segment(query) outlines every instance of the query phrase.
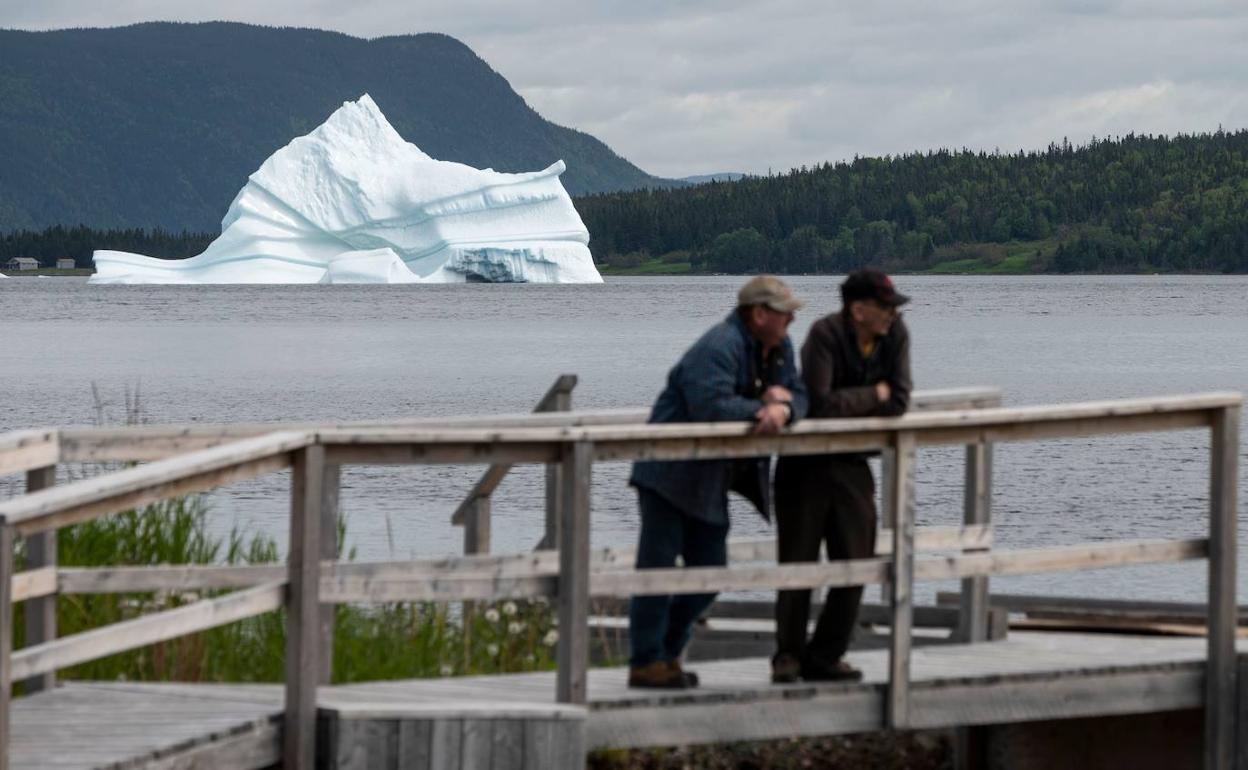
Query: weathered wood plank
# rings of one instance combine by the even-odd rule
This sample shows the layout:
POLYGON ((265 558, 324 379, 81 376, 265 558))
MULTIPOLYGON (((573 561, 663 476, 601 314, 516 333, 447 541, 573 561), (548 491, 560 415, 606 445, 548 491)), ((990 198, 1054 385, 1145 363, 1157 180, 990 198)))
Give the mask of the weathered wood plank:
MULTIPOLYGON (((336 562, 339 556, 338 528, 340 509, 341 481, 341 466, 325 465, 323 469, 320 494, 321 500, 319 538, 319 547, 320 565, 336 562)), ((321 602, 319 609, 319 683, 328 685, 332 682, 333 670, 334 632, 336 608, 332 603, 321 602)), ((324 572, 319 564, 318 571, 324 572)))
MULTIPOLYGON (((589 593, 595 597, 625 597, 635 595, 766 589, 811 588, 883 583, 888 579, 889 558, 875 558, 821 563, 636 570, 615 569, 589 572, 589 593)), ((990 575, 1030 574, 1205 558, 1207 551, 1205 539, 1168 541, 1143 541, 918 557, 914 560, 916 581, 950 580, 979 574, 990 575)), ((528 574, 451 574, 440 578, 424 573, 400 579, 346 575, 323 579, 323 602, 459 601, 554 596, 557 575, 541 563, 528 574)))
POLYGON ((12 667, 15 677, 24 678, 173 638, 223 625, 277 609, 282 605, 285 589, 284 580, 243 590, 221 597, 207 599, 184 606, 64 637, 18 651, 12 655, 12 667))
POLYGON ((461 768, 462 747, 463 719, 447 719, 434 720, 431 730, 430 747, 431 767, 439 769, 444 768, 461 768))
POLYGON ((562 466, 562 518, 559 538, 560 566, 559 591, 557 608, 559 639, 556 653, 558 668, 556 683, 556 700, 563 703, 583 704, 587 697, 587 671, 589 659, 588 623, 590 586, 585 576, 589 575, 591 482, 594 445, 584 442, 565 445, 562 466))
MULTIPOLYGON (((992 448, 991 444, 974 444, 966 446, 965 463, 963 523, 967 527, 979 526, 990 529, 992 448)), ((988 637, 988 578, 984 576, 972 576, 963 580, 961 587, 961 618, 958 633, 960 639, 969 642, 985 641, 988 637)), ((987 550, 989 546, 963 546, 963 552, 987 550)))
POLYGON ((915 576, 914 539, 914 507, 910 503, 910 479, 914 460, 914 435, 905 432, 897 434, 893 444, 894 474, 884 492, 891 501, 891 508, 896 516, 893 544, 892 567, 890 575, 892 621, 890 629, 889 686, 885 702, 885 722, 891 729, 905 729, 909 725, 910 691, 910 651, 913 615, 913 588, 915 576))
POLYGON ((489 554, 491 546, 491 498, 487 496, 470 497, 460 509, 463 513, 460 523, 464 526, 463 537, 463 549, 465 555, 472 555, 489 554))
POLYGON ((59 432, 54 429, 39 429, 18 431, 0 434, 0 476, 16 473, 20 473, 56 465, 60 460, 59 432))
MULTIPOLYGON (((26 572, 15 577, 14 602, 24 595, 17 584, 22 575, 29 575, 24 594, 28 600, 24 607, 25 632, 24 647, 30 647, 55 639, 57 635, 56 591, 57 533, 53 530, 27 536, 25 540, 26 572)), ((26 492, 30 493, 55 486, 57 465, 52 464, 26 472, 26 492)), ((29 695, 55 686, 56 673, 52 671, 24 680, 24 692, 29 695)))
POLYGON ((14 672, 12 657, 13 623, 12 588, 12 578, 14 574, 14 530, 0 518, 0 770, 9 770, 11 693, 13 681, 22 677, 14 672))
POLYGON ((285 676, 285 715, 283 745, 284 766, 289 770, 310 770, 314 768, 316 744, 316 690, 321 678, 320 649, 320 546, 326 454, 323 446, 313 445, 297 451, 294 457, 291 490, 288 587, 285 676))
MULTIPOLYGON (((60 432, 62 462, 150 461, 278 431, 314 431, 330 428, 344 429, 398 426, 479 427, 571 427, 645 423, 649 412, 646 407, 558 412, 442 417, 397 418, 328 424, 311 422, 171 425, 152 425, 98 428, 63 428, 60 432)), ((999 402, 1000 392, 997 388, 962 388, 914 391, 910 410, 919 411, 981 408, 999 402)))
POLYGON ((495 719, 493 725, 491 755, 489 770, 524 770, 524 748, 525 726, 523 721, 517 720, 495 719))
MULTIPOLYGON (((144 567, 62 568, 56 572, 60 592, 68 594, 125 593, 161 590, 176 591, 241 588, 284 578, 287 568, 274 565, 173 565, 144 567)), ((557 574, 558 550, 544 550, 527 553, 492 555, 488 554, 410 561, 356 562, 322 565, 322 590, 334 592, 337 578, 373 582, 412 579, 435 575, 543 576, 557 574)), ((926 527, 916 532, 916 550, 942 550, 961 547, 971 549, 991 546, 993 534, 991 526, 926 527)), ((774 561, 775 542, 772 538, 759 539, 735 539, 729 541, 730 562, 774 561)), ((590 555, 592 567, 631 567, 635 559, 635 548, 595 548, 590 555)), ((20 589, 24 596, 34 596, 29 591, 55 590, 46 576, 20 573, 18 579, 33 581, 33 587, 20 589)), ((883 530, 877 541, 877 555, 891 553, 892 530, 883 530)))
POLYGON ((1235 759, 1235 739, 1237 728, 1235 717, 1236 678, 1235 637, 1237 622, 1236 591, 1237 499, 1240 409, 1237 405, 1216 411, 1211 421, 1209 554, 1208 571, 1208 659, 1205 686, 1205 767, 1209 770, 1231 770, 1235 759))
POLYGON ((269 722, 213 740, 208 744, 174 752, 143 764, 143 770, 206 770, 213 768, 240 770, 249 770, 273 767, 281 761, 280 727, 276 723, 269 722))
MULTIPOLYGON (((57 570, 55 566, 48 566, 35 569, 29 569, 14 575, 12 579, 12 591, 11 596, 13 602, 26 601, 35 601, 39 597, 46 597, 57 593, 58 585, 57 570)), ((32 644, 32 635, 28 631, 26 645, 32 644)), ((55 639, 55 632, 50 636, 55 639)), ((31 623, 28 617, 27 624, 31 623)))
MULTIPOLYGON (((1159 622, 1183 622, 1204 624, 1207 617, 1207 604, 1202 602, 1182 602, 1130 599, 1111 599, 1068 596, 1053 596, 993 593, 990 598, 992 607, 1009 611, 1030 614, 1115 617, 1127 619, 1155 620, 1159 622)), ((960 595, 948 592, 937 592, 937 603, 943 605, 958 602, 960 595)), ((1239 625, 1248 624, 1248 605, 1241 604, 1238 609, 1239 625)))
POLYGON ((1200 538, 1181 540, 1140 540, 1110 543, 1015 550, 1001 550, 988 553, 969 553, 947 556, 926 556, 916 560, 916 580, 927 581, 955 579, 976 575, 1012 575, 1044 573, 1140 564, 1172 562, 1206 558, 1208 554, 1208 539, 1200 538))
POLYGON ((460 767, 466 770, 488 770, 491 763, 493 721, 489 719, 470 719, 463 719, 461 743, 461 754, 460 767))
POLYGON ((289 465, 289 452, 311 443, 312 434, 281 433, 240 441, 233 444, 195 452, 32 493, 0 503, 0 516, 18 528, 20 534, 29 534, 70 524, 173 496, 213 488, 222 484, 269 472, 289 465))
POLYGON ((406 770, 434 770, 431 765, 431 754, 432 720, 399 719, 398 766, 406 770))

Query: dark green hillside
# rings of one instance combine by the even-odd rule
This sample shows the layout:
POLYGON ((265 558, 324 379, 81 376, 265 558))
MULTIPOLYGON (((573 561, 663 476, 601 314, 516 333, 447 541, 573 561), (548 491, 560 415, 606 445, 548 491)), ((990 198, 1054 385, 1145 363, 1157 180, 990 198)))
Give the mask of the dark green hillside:
POLYGON ((220 219, 248 176, 272 152, 318 125, 343 102, 369 92, 402 136, 435 157, 506 171, 538 170, 561 158, 569 165, 562 181, 573 195, 664 184, 636 168, 589 135, 549 123, 531 109, 503 78, 463 44, 445 35, 425 34, 364 40, 332 32, 223 23, 186 24, 152 23, 120 28, 33 32, 0 30, 0 232, 84 223, 96 227, 135 227, 218 231, 220 219))
POLYGON ((1075 147, 1066 142, 1041 152, 1001 154, 944 151, 883 158, 865 158, 772 176, 680 189, 594 195, 576 201, 591 234, 596 257, 621 271, 690 261, 694 270, 724 272, 839 273, 871 262, 891 269, 975 272, 1112 272, 1163 271, 1248 272, 1248 131, 1219 132, 1174 138, 1131 135, 1075 147))

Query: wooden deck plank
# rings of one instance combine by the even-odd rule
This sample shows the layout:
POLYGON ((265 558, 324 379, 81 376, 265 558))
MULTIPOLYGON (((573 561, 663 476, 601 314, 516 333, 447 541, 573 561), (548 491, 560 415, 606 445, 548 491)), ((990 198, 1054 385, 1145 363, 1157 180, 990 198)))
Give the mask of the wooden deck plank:
MULTIPOLYGON (((1021 632, 999 642, 916 647, 912 653, 912 725, 924 727, 1196 708, 1203 702, 1205 640, 1194 638, 1021 632)), ((12 768, 111 766, 158 768, 260 766, 275 755, 283 695, 281 685, 248 685, 73 682, 14 702, 12 768)), ((772 685, 767 658, 708 661, 695 666, 704 684, 694 691, 669 692, 628 689, 625 667, 592 669, 588 678, 587 746, 654 745, 869 730, 882 728, 888 653, 886 649, 853 651, 849 658, 865 672, 862 683, 772 685)), ((555 707, 555 672, 379 682, 319 688, 319 704, 359 719, 413 719, 426 712, 451 717, 425 739, 430 754, 491 759, 494 745, 512 745, 519 734, 497 734, 478 722, 506 718, 526 719, 555 707)), ((393 750, 403 754, 414 751, 396 735, 393 750)), ((1248 642, 1240 642, 1239 653, 1248 653, 1248 642)))

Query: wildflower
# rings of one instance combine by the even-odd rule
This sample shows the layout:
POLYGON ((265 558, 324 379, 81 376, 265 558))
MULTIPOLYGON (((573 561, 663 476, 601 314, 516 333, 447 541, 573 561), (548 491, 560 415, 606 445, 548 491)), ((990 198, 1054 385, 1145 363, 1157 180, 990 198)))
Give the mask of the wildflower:
POLYGON ((507 616, 511 616, 515 615, 517 611, 517 607, 514 602, 508 601, 503 605, 502 610, 503 614, 507 616))
POLYGON ((508 624, 508 634, 517 634, 521 632, 524 628, 524 623, 513 621, 508 624))
POLYGON ((453 672, 453 668, 448 664, 442 664, 439 670, 439 674, 444 677, 451 676, 453 672))
POLYGON ((542 607, 548 606, 549 602, 547 598, 543 596, 539 596, 533 598, 532 602, 537 606, 542 607))
POLYGON ((536 657, 533 653, 529 653, 524 657, 525 662, 530 664, 535 663, 536 657))
POLYGON ((558 632, 556 629, 552 629, 547 632, 543 639, 543 643, 547 646, 554 646, 558 641, 558 632))
POLYGON ((487 654, 491 657, 496 657, 498 654, 500 649, 498 645, 493 643, 487 644, 486 650, 487 654))
POLYGON ((498 622, 500 618, 499 612, 493 608, 489 608, 484 614, 486 620, 492 623, 498 622))

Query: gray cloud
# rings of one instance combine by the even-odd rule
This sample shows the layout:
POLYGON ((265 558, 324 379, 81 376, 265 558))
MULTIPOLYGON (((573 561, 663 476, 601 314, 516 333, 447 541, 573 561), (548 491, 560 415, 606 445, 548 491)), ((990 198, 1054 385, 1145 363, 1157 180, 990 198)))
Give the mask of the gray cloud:
POLYGON ((446 32, 468 43, 548 119, 592 133, 649 172, 670 176, 730 170, 761 173, 853 157, 950 147, 1009 151, 1038 148, 1067 137, 1074 142, 1124 133, 1196 132, 1248 126, 1248 7, 1241 2, 1136 0, 1026 0, 1008 3, 974 0, 833 3, 826 0, 639 0, 633 2, 434 0, 414 4, 393 0, 345 4, 338 0, 179 0, 119 0, 106 9, 85 0, 0 0, 0 27, 111 26, 149 20, 228 19, 262 24, 319 27, 366 37, 432 31, 446 32))

